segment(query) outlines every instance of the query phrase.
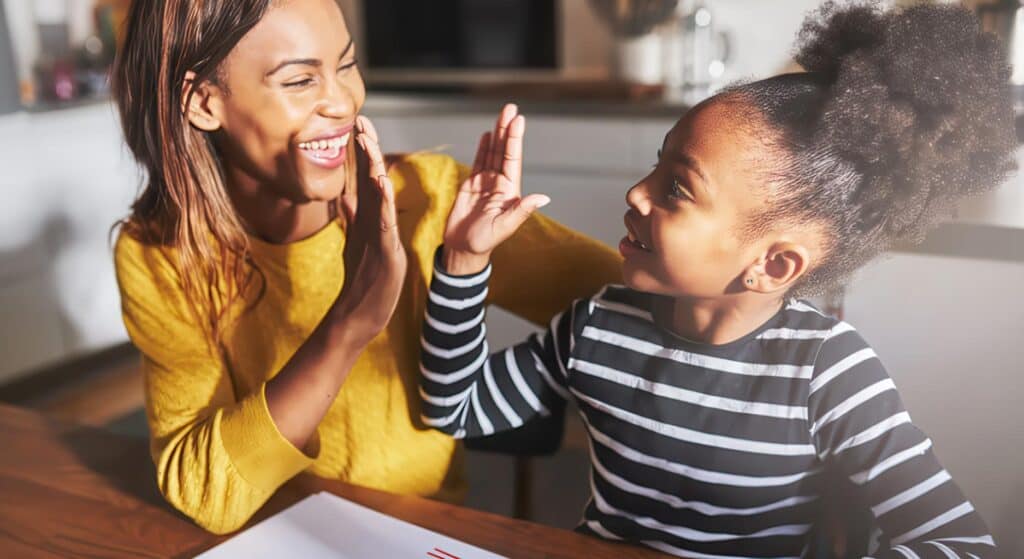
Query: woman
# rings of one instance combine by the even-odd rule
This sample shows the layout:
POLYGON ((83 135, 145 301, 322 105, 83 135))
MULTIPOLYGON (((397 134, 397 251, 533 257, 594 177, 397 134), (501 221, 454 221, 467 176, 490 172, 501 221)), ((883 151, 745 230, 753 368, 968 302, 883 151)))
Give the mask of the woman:
MULTIPOLYGON (((147 411, 158 484, 167 501, 210 531, 221 534, 239 528, 286 480, 302 472, 395 492, 458 500, 464 491, 461 451, 450 438, 419 425, 418 369, 420 317, 425 304, 433 250, 442 237, 447 210, 470 171, 442 155, 416 154, 383 160, 371 124, 357 116, 366 95, 342 13, 333 0, 156 0, 133 3, 113 81, 127 143, 149 178, 119 236, 115 254, 125 325, 143 355, 147 411), (357 172, 356 139, 367 159, 357 172)), ((532 213, 537 200, 520 204, 525 226, 494 258, 501 280, 492 285, 489 300, 537 323, 547 321, 558 309, 619 276, 620 260, 609 249, 532 213), (547 278, 525 290, 523 278, 547 278), (586 279, 571 273, 576 269, 589 269, 586 279)), ((509 105, 485 143, 496 148, 480 157, 518 159, 525 123, 509 105)))

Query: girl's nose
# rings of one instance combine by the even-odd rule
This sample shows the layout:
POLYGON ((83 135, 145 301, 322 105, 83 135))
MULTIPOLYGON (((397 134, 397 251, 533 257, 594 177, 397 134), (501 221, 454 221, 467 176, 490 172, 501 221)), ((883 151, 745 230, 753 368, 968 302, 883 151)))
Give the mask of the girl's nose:
POLYGON ((626 202, 629 207, 635 210, 642 215, 646 215, 649 213, 651 206, 649 193, 645 179, 630 188, 626 195, 626 202))

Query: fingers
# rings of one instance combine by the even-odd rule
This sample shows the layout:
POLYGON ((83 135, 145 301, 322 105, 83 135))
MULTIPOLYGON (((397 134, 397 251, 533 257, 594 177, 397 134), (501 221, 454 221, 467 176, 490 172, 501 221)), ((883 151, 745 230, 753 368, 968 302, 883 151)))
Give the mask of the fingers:
POLYGON ((387 171, 382 152, 377 142, 370 134, 368 129, 364 129, 357 139, 369 157, 369 175, 377 182, 379 188, 379 177, 386 175, 387 171))
POLYGON ((525 132, 525 118, 521 115, 517 115, 511 122, 507 132, 501 172, 505 175, 514 186, 512 196, 519 196, 521 184, 523 149, 523 144, 525 132))
POLYGON ((377 189, 381 202, 378 222, 380 237, 383 246, 394 248, 400 245, 397 227, 397 213, 395 201, 394 185, 388 176, 383 154, 377 141, 377 136, 370 119, 360 116, 357 124, 361 130, 358 140, 369 157, 369 175, 377 189))
POLYGON ((372 122, 367 116, 359 115, 356 120, 356 125, 358 130, 369 135, 374 142, 379 143, 379 136, 372 122))
POLYGON ((512 235, 536 210, 550 203, 550 198, 542 194, 531 194, 519 200, 516 205, 496 218, 495 223, 497 229, 497 233, 502 241, 512 235))
POLYGON ((483 133, 480 139, 474 161, 471 174, 475 175, 483 171, 490 153, 492 135, 490 131, 483 133))
POLYGON ((380 222, 380 229, 382 245, 386 247, 397 248, 401 246, 398 231, 394 187, 391 179, 385 175, 381 177, 379 182, 381 189, 382 202, 381 207, 380 222))
POLYGON ((496 122, 495 128, 492 138, 491 148, 485 170, 489 170, 497 172, 501 172, 501 165, 505 149, 505 145, 507 130, 511 122, 518 113, 518 107, 514 104, 506 104, 500 113, 496 122))

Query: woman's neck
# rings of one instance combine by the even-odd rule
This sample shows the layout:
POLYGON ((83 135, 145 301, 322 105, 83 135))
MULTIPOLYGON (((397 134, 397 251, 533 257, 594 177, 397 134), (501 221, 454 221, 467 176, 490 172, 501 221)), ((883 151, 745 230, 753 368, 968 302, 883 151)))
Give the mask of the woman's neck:
POLYGON ((782 301, 779 297, 749 294, 711 299, 676 298, 672 300, 672 310, 655 317, 658 324, 682 338, 706 344, 717 345, 727 344, 743 337, 757 329, 778 312, 782 305, 782 301))
POLYGON ((328 225, 334 216, 333 203, 329 201, 296 202, 283 197, 264 185, 260 185, 250 177, 234 174, 229 179, 228 189, 231 200, 249 234, 268 242, 276 244, 287 244, 310 237, 328 225))

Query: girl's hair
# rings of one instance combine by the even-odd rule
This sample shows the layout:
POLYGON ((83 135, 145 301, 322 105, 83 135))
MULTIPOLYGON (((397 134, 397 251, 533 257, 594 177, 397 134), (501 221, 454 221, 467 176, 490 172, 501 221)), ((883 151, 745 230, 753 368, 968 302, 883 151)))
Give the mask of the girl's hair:
POLYGON ((187 71, 195 72, 194 86, 207 82, 223 86, 222 63, 240 40, 262 19, 275 0, 135 0, 126 21, 126 34, 112 73, 112 85, 127 145, 145 172, 148 180, 132 207, 131 215, 121 223, 124 232, 143 242, 175 249, 176 264, 187 303, 212 343, 221 340, 224 315, 246 290, 258 284, 259 270, 250 259, 249 244, 243 224, 228 196, 223 168, 211 134, 192 127, 184 113, 195 87, 184 88, 187 71))
POLYGON ((794 59, 807 71, 729 87, 722 96, 754 107, 771 132, 766 141, 783 155, 769 173, 769 210, 751 220, 749 232, 764 231, 774 223, 816 222, 827 232, 825 257, 793 289, 795 295, 812 295, 845 281, 855 270, 898 242, 919 242, 938 220, 950 214, 960 198, 997 188, 1014 168, 1016 141, 1008 67, 995 36, 982 32, 974 15, 965 8, 949 5, 920 5, 884 12, 875 2, 827 3, 807 18, 799 35, 794 59))

